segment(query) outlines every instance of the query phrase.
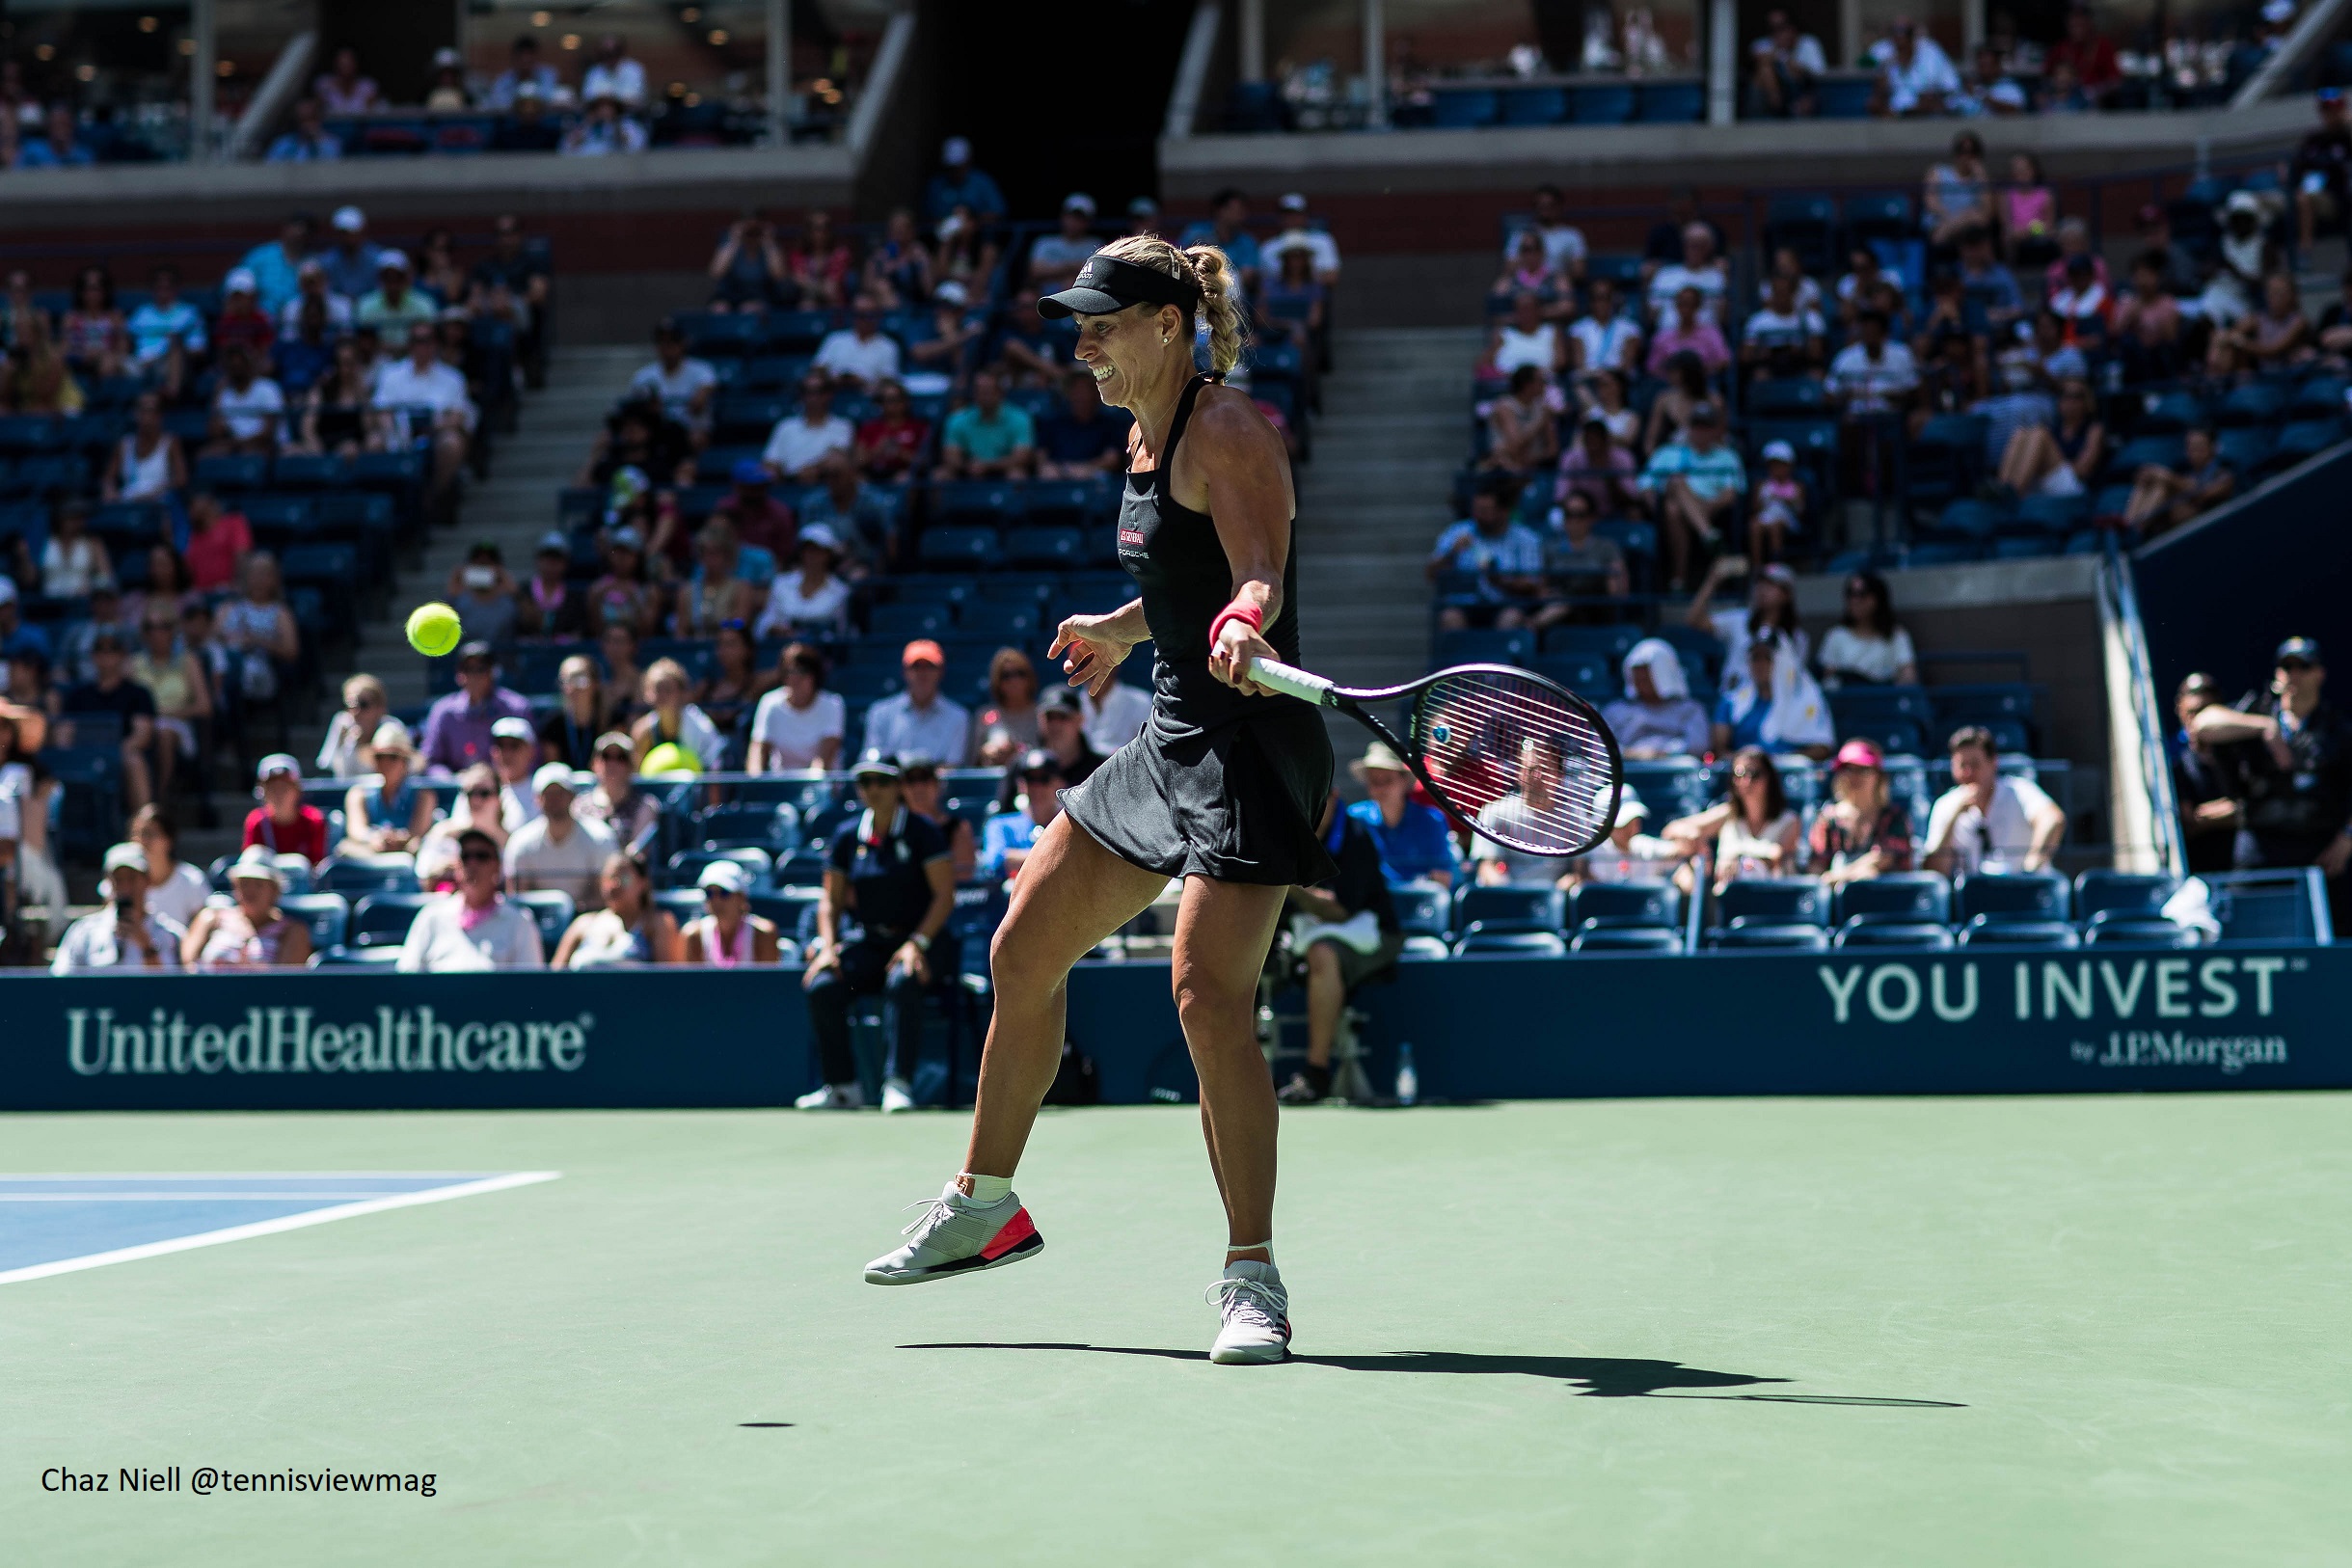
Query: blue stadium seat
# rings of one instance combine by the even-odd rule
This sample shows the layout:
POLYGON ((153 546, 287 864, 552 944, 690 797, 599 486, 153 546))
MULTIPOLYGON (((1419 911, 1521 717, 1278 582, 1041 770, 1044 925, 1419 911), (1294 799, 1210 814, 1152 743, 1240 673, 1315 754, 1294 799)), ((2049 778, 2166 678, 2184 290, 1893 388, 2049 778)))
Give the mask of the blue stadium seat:
POLYGON ((1891 873, 1846 882, 1837 891, 1834 919, 1842 927, 1852 924, 1912 923, 1947 924, 1950 918, 1951 885, 1941 875, 1928 872, 1891 873))
POLYGON ((1441 666, 1481 662, 1523 665, 1533 653, 1536 635, 1527 630, 1487 629, 1449 632, 1439 635, 1436 659, 1441 666))
POLYGON ((2005 919, 1991 914, 1980 914, 1969 920, 1961 929, 1959 939, 1961 946, 2045 949, 2072 949, 2080 946, 2080 936, 2073 925, 2061 921, 2031 919, 2005 919))
POLYGON ((1940 924, 1897 921, 1879 922, 1865 921, 1841 927, 1831 940, 1836 948, 1863 947, 1934 951, 1949 950, 1956 944, 1948 928, 1940 924))
POLYGON ((1771 950, 1825 951, 1828 946, 1828 932, 1817 925, 1780 925, 1761 924, 1729 928, 1708 933, 1707 945, 1715 948, 1740 950, 1771 950))
MULTIPOLYGON (((2119 481, 2129 482, 2143 467, 2174 468, 2182 460, 2183 441, 2179 434, 2138 436, 2117 449, 2108 466, 2108 475, 2119 481)), ((2094 509, 2100 515, 2105 515, 2103 506, 2094 509)))
POLYGON ((349 899, 371 893, 413 891, 417 885, 413 867, 405 862, 382 862, 331 859, 319 868, 317 882, 327 891, 342 895, 349 899))
POLYGON ((1453 931, 1465 936, 1476 932, 1558 932, 1561 924, 1561 894, 1553 887, 1533 885, 1468 885, 1455 889, 1453 897, 1453 931))
POLYGON ((569 893, 555 889, 537 889, 513 895, 514 899, 530 912, 541 935, 544 956, 551 957, 577 913, 575 901, 569 893))
POLYGON ((2239 474, 2250 479, 2268 464, 2278 439, 2274 430, 2266 425, 2224 429, 2218 432, 2215 443, 2216 456, 2239 474))
POLYGON ((1451 891, 1432 883, 1417 883, 1392 885, 1390 893, 1400 929, 1408 934, 1443 936, 1449 931, 1451 913, 1451 891))
POLYGON ((2203 878, 2212 893, 2211 910, 2221 925, 2224 943, 2302 943, 2327 939, 2332 918, 2325 882, 2315 867, 2210 874, 2203 878))
POLYGON ((1540 635, 1544 654, 1590 653, 1600 656, 1613 668, 1644 634, 1640 628, 1633 626, 1591 626, 1560 624, 1546 629, 1540 635))
POLYGON ((931 495, 931 516, 936 524, 987 524, 1000 527, 1019 518, 1023 510, 1023 494, 1021 485, 1003 481, 980 480, 944 481, 933 486, 931 495))
POLYGON ((2004 921, 2064 922, 2069 917, 2070 890, 2065 879, 2054 873, 1983 873, 1959 879, 1955 891, 1955 919, 1963 926, 1982 918, 2004 921))
POLYGON ((1816 89, 1816 100, 1819 117, 1825 120, 1856 120, 1868 118, 1877 90, 1877 82, 1870 77, 1831 76, 1821 80, 1816 89))
POLYGON ((1649 81, 1641 84, 1636 120, 1641 123, 1690 123, 1702 119, 1705 107, 1705 89, 1703 84, 1690 81, 1649 81))
POLYGON ((1536 656, 1524 662, 1524 667, 1544 676, 1580 694, 1598 701, 1614 700, 1618 694, 1618 685, 1609 658, 1597 653, 1547 654, 1536 656))
POLYGON ((310 929, 312 952, 323 952, 342 945, 351 911, 349 904, 343 896, 334 891, 283 896, 279 906, 285 914, 306 924, 310 929))
POLYGON ((2063 535, 2089 523, 2090 498, 2080 495, 2061 497, 2041 495, 2024 497, 2013 514, 1998 526, 1998 531, 2017 534, 2063 535))
POLYGON ((2311 377, 2298 386, 2288 405, 2288 417, 2293 420, 2333 419, 2339 420, 2347 415, 2347 392, 2352 390, 2352 381, 2340 375, 2323 373, 2311 377))
POLYGON ((1677 930, 1658 927, 1593 927, 1579 932, 1569 942, 1570 951, 1575 954, 1595 953, 1618 955, 1642 954, 1661 956, 1679 955, 1683 950, 1681 933, 1677 930))
POLYGON ((1654 828, 1667 822, 1704 809, 1708 802, 1708 782, 1705 770, 1695 759, 1676 758, 1626 762, 1624 766, 1626 784, 1639 795, 1654 828))
POLYGON ((2279 431, 2276 445, 2267 465, 2276 471, 2289 468, 2335 446, 2344 439, 2344 421, 2340 417, 2301 420, 2288 424, 2279 431))
POLYGON ((872 606, 868 630, 874 637, 901 640, 922 637, 938 637, 948 634, 954 619, 950 607, 943 603, 929 603, 903 599, 872 606))
POLYGON ((1917 232, 1912 197, 1900 193, 1879 193, 1852 196, 1845 201, 1843 214, 1848 245, 1863 244, 1873 239, 1906 239, 1917 232))
POLYGON ((1002 544, 999 532, 994 527, 934 527, 926 528, 920 537, 917 554, 919 564, 936 570, 976 570, 993 567, 1001 558, 1002 544))
POLYGON ((1051 568, 1075 566, 1083 560, 1085 548, 1082 530, 1074 526, 1053 527, 1017 527, 1007 529, 1004 538, 1006 563, 1015 567, 1051 568))
POLYGON ((1572 93, 1569 117, 1572 123, 1593 125, 1626 124, 1634 119, 1636 95, 1632 84, 1603 83, 1580 84, 1572 93))
POLYGON ((1840 258, 1835 255, 1836 204, 1827 195, 1777 195, 1768 204, 1764 228, 1766 255, 1782 248, 1794 249, 1808 275, 1831 273, 1840 258))
POLYGON ((2175 391, 2151 395, 2145 409, 2131 426, 2138 435, 2168 435, 2178 434, 2206 421, 2207 414, 2203 405, 2194 393, 2183 391, 2175 391))
POLYGON ((2163 873, 2131 873, 2096 867, 2078 874, 2073 884, 2073 919, 2087 923, 2103 914, 2118 917, 2158 917, 2163 906, 2178 888, 2177 879, 2163 873))
POLYGON ((695 816, 692 833, 703 850, 738 847, 759 847, 770 852, 795 848, 799 841, 799 815, 792 805, 773 801, 708 807, 695 816))
POLYGON ((1440 89, 1434 94, 1433 122, 1438 128, 1479 128, 1494 125, 1500 113, 1500 95, 1492 89, 1440 89))
POLYGON ((1555 932, 1534 931, 1481 932, 1464 934, 1455 951, 1463 955, 1507 956, 1540 958, 1563 958, 1569 950, 1566 941, 1555 932))
POLYGON ((1566 116, 1568 97, 1567 91, 1557 85, 1508 90, 1501 95, 1500 123, 1514 126, 1551 125, 1560 122, 1566 116))
POLYGON ((1627 883, 1584 882, 1570 895, 1566 927, 1572 933, 1604 929, 1678 928, 1681 916, 1681 894, 1671 883, 1627 883))
POLYGON ((191 476, 195 487, 203 489, 248 491, 257 490, 267 484, 269 475, 269 460, 260 456, 245 454, 226 454, 199 458, 191 476))
POLYGON ((289 453, 279 455, 271 469, 271 481, 282 488, 300 489, 325 489, 344 483, 347 477, 342 460, 332 454, 289 453))
POLYGON ((2281 422, 2285 415, 2289 399, 2287 392, 2276 385, 2265 381, 2255 381, 2233 388, 2222 400, 2213 413, 2214 423, 2224 429, 2268 425, 2281 422))
POLYGON ((351 948, 397 947, 403 942, 418 911, 435 896, 418 892, 384 891, 362 896, 350 913, 346 940, 351 948))
POLYGON ((1717 901, 1724 922, 1735 929, 1745 926, 1826 925, 1831 906, 1830 891, 1814 878, 1738 878, 1726 885, 1717 901))
POLYGON ((1797 419, 1821 416, 1830 408, 1825 382, 1814 377, 1790 377, 1756 381, 1746 391, 1746 409, 1751 417, 1757 419, 1797 419))
MULTIPOLYGON (((1115 510, 1114 493, 1106 482, 1080 480, 1035 480, 1026 485, 1024 517, 1037 525, 1081 527, 1115 510)), ((1257 368, 1264 369, 1265 351, 1261 349, 1257 368)))
POLYGON ((964 638, 991 640, 1009 644, 1022 644, 1040 635, 1043 629, 1039 608, 1034 600, 1027 603, 1006 603, 975 600, 962 606, 958 614, 956 633, 964 638))
POLYGON ((2094 946, 2121 945, 2187 948, 2200 945, 2199 935, 2193 930, 2163 919, 2145 916, 2123 916, 2116 918, 2103 918, 2087 925, 2083 934, 2084 943, 2094 946))

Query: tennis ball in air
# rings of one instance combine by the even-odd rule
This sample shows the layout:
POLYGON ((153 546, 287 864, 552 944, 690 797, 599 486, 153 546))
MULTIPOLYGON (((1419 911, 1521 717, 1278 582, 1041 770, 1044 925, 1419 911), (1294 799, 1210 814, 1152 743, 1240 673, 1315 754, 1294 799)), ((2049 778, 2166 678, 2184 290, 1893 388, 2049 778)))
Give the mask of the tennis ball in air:
POLYGON ((429 602, 417 608, 406 620, 406 635, 413 647, 429 658, 447 655, 458 645, 461 635, 461 622, 458 613, 446 603, 429 602))
POLYGON ((650 748, 638 771, 647 776, 693 776, 701 771, 699 761, 693 753, 675 743, 663 743, 650 748))

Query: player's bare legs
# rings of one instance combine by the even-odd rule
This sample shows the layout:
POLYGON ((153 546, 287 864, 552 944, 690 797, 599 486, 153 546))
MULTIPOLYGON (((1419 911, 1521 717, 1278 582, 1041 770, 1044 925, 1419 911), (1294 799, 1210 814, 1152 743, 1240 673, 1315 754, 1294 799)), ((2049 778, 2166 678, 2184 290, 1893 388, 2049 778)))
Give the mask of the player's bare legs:
POLYGON ((1284 901, 1284 888, 1222 882, 1195 876, 1186 879, 1177 918, 1172 977, 1176 1002, 1201 1085, 1203 1124, 1212 1169, 1229 1217, 1230 1260, 1268 1261, 1275 1188, 1278 1108, 1272 1082, 1256 1035, 1257 985, 1284 901))
POLYGON ((1014 1176, 1041 1104, 1056 1073, 1066 1034, 1067 980, 1072 964, 1157 899, 1168 879, 1113 855, 1064 814, 1047 825, 1020 870, 1010 907, 990 946, 994 1008, 982 1061, 964 1172, 1005 1178, 1014 1176))

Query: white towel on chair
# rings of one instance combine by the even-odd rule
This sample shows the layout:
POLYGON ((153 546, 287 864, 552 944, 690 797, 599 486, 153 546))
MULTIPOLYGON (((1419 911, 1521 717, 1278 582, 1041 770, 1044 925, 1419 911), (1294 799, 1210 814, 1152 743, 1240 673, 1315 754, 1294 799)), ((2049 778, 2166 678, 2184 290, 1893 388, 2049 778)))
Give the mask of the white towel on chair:
POLYGON ((1315 941, 1333 940, 1360 954, 1369 955, 1379 951, 1381 935, 1376 912, 1367 908, 1342 922, 1331 923, 1321 921, 1311 915, 1301 914, 1293 917, 1292 935, 1294 946, 1301 953, 1315 941))

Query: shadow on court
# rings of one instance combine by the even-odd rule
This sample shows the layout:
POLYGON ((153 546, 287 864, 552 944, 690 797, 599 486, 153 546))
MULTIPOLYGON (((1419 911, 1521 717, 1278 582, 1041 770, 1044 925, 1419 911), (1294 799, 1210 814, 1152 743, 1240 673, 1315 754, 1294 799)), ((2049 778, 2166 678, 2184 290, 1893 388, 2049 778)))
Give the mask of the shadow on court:
MULTIPOLYGON (((1357 1371, 1461 1375, 1525 1375, 1571 1384, 1583 1396, 1702 1398, 1877 1407, 1966 1408, 1955 1402, 1901 1398, 1774 1393, 1677 1393, 1666 1390, 1717 1389, 1784 1383, 1789 1380, 1704 1369, 1658 1360, 1420 1351, 1351 1356, 1291 1355, 1289 1363, 1357 1371)), ((1149 1347, 1100 1346, 1071 1342, 967 1342, 903 1344, 901 1349, 965 1349, 1076 1352, 1207 1362, 1205 1351, 1149 1347)))

